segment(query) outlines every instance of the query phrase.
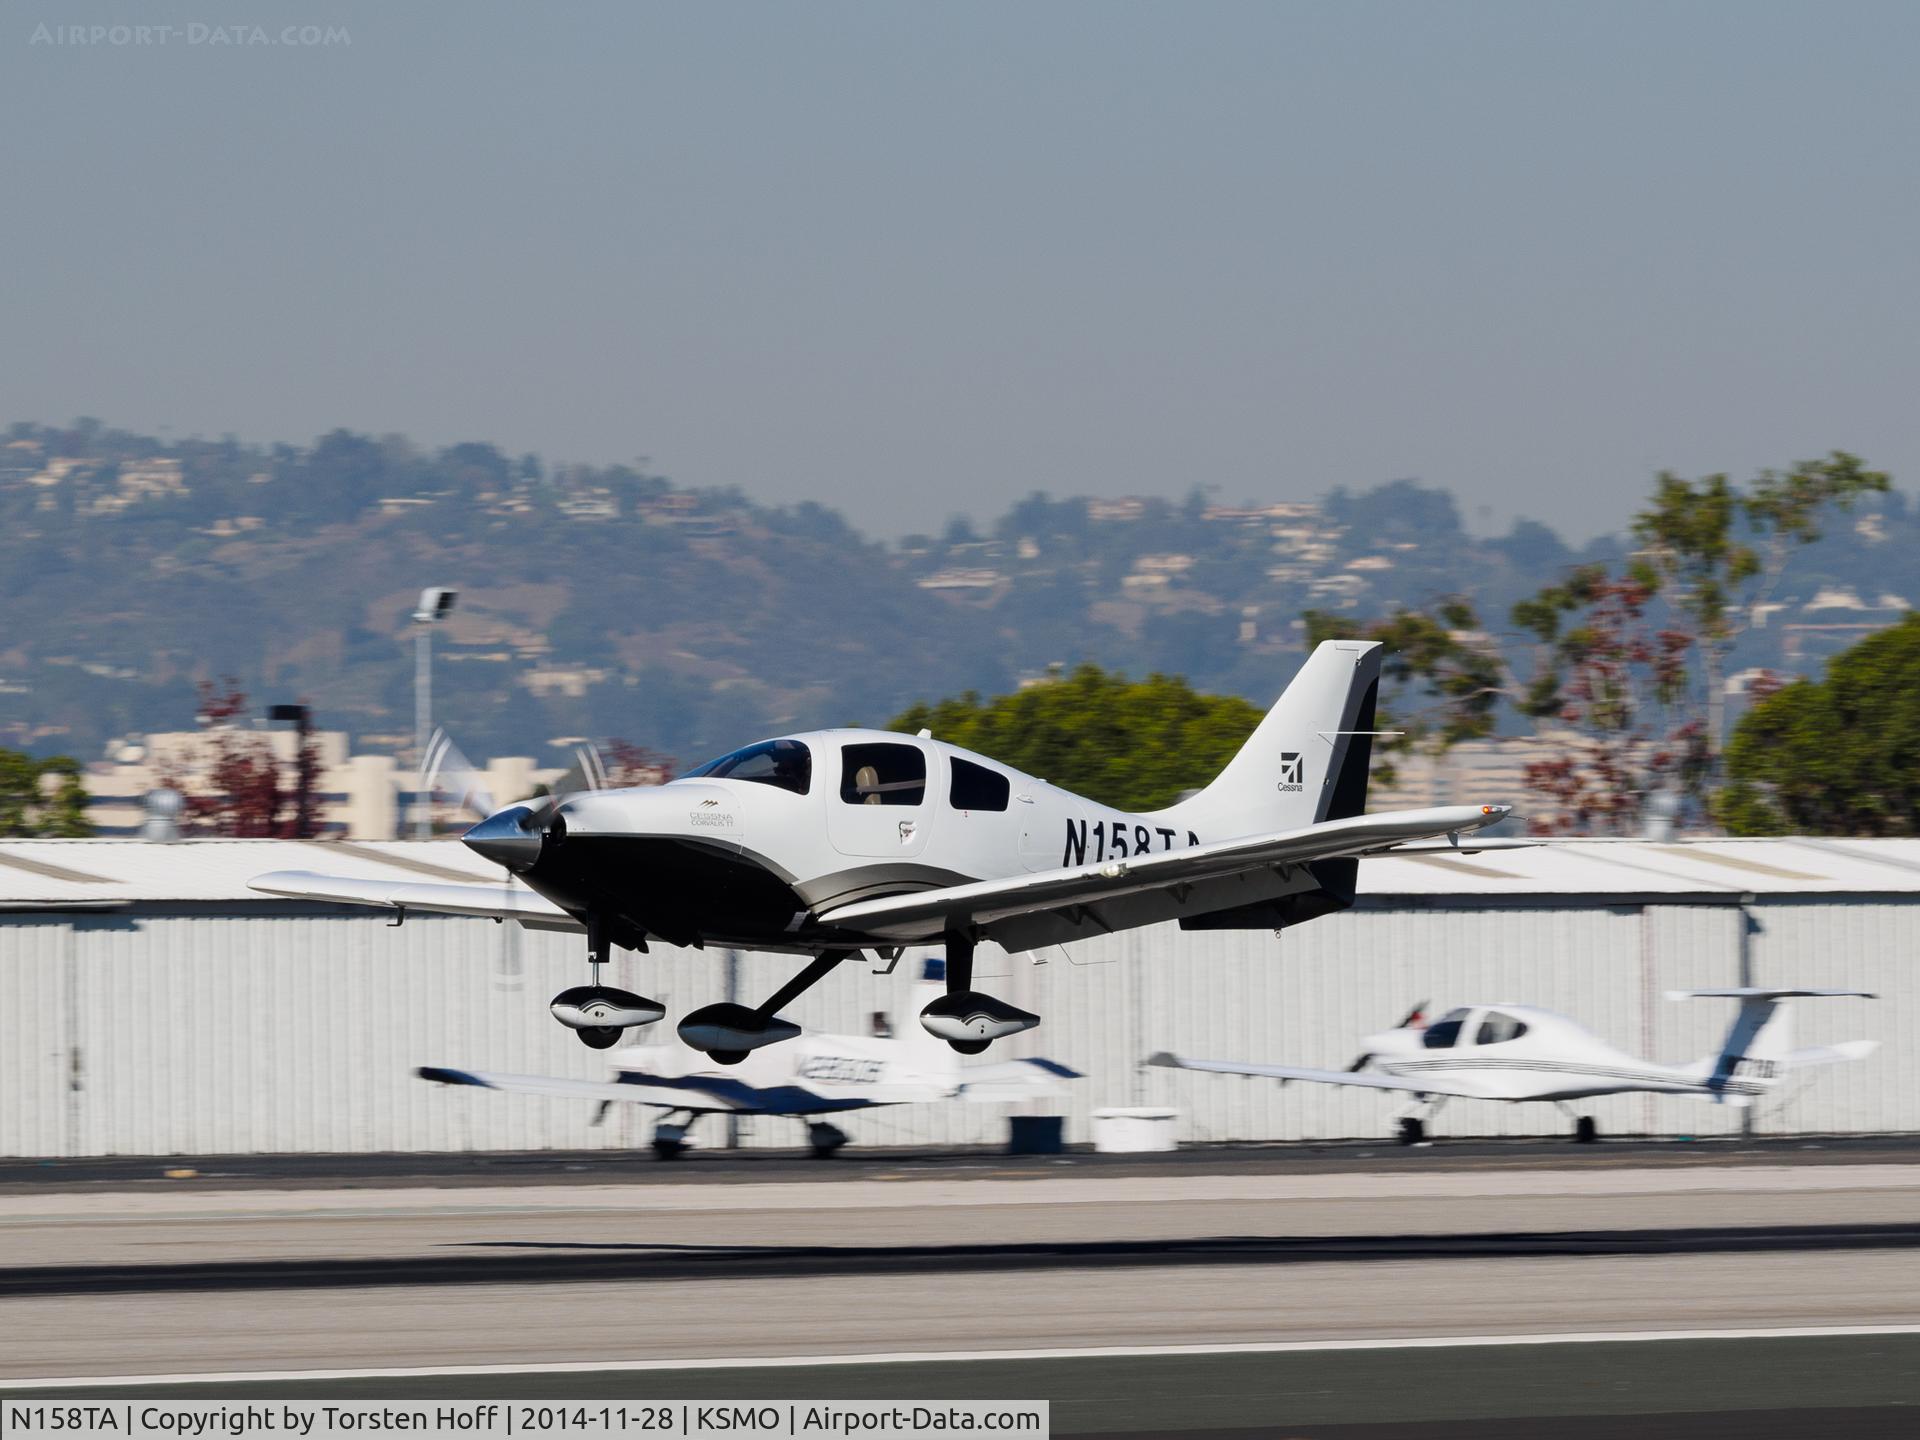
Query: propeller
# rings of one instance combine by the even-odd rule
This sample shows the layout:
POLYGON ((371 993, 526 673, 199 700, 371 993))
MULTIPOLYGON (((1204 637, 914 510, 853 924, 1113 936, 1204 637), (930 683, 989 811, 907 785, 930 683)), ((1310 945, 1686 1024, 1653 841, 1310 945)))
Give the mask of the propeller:
POLYGON ((586 741, 574 748, 574 761, 544 796, 532 797, 501 812, 484 776, 443 729, 436 730, 429 744, 422 768, 422 787, 446 796, 481 821, 462 837, 473 849, 510 868, 529 866, 538 856, 541 840, 559 807, 575 794, 607 788, 608 772, 597 748, 586 741))
POLYGON ((444 795, 459 807, 483 819, 494 812, 497 807, 482 772, 478 771, 443 728, 436 728, 423 757, 421 772, 421 787, 425 792, 444 795))
MULTIPOLYGON (((1393 1029, 1424 1029, 1426 1008, 1430 1002, 1425 998, 1411 1007, 1393 1029)), ((1366 1067, 1374 1056, 1369 1052, 1363 1052, 1346 1068, 1350 1073, 1360 1071, 1366 1067)))

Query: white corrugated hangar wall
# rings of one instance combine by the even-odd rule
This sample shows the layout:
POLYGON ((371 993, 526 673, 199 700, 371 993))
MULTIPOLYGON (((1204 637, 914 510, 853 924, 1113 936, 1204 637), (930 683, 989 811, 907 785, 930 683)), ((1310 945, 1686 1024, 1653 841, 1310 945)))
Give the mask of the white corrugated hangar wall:
MULTIPOLYGON (((1069 1140, 1085 1140, 1097 1106, 1175 1105, 1186 1140, 1289 1140, 1388 1136, 1399 1098, 1382 1093, 1142 1068, 1150 1052, 1345 1067, 1362 1035, 1392 1024, 1415 1002, 1523 1001, 1567 1012, 1628 1051, 1677 1062, 1713 1052, 1732 1010, 1728 1001, 1667 1001, 1664 990, 1749 983, 1870 988, 1881 1000, 1806 1001, 1796 1008, 1797 1044, 1878 1037, 1884 1046, 1871 1060, 1818 1071, 1756 1113, 1762 1133, 1920 1131, 1920 1033, 1906 976, 1920 948, 1920 895, 1731 898, 1368 896, 1359 908, 1286 932, 1185 932, 1162 926, 1017 957, 982 948, 980 985, 1043 1015, 1043 1027, 996 1052, 1044 1055, 1086 1072, 1064 1103, 1069 1140)), ((263 903, 147 904, 109 911, 0 913, 0 1154, 32 1156, 586 1148, 643 1144, 655 1112, 629 1105, 595 1128, 590 1104, 434 1086, 412 1077, 421 1063, 604 1079, 607 1057, 583 1048, 545 1014, 551 992, 586 979, 580 940, 473 920, 417 917, 396 928, 366 914, 263 903)), ((952 1104, 887 1108, 836 1118, 861 1145, 991 1143, 1005 1138, 1007 1106, 952 1104)), ((785 1012, 810 1028, 863 1034, 874 1010, 911 1024, 912 953, 890 977, 848 964, 785 1012)), ((727 993, 724 954, 662 950, 619 958, 609 979, 666 1001, 670 1017, 727 993)), ((1741 1112, 1694 1100, 1625 1096, 1594 1105, 1601 1128, 1612 1133, 1717 1134, 1740 1129, 1741 1112)), ((1558 1134, 1567 1124, 1551 1106, 1453 1102, 1433 1126, 1438 1135, 1558 1134)), ((792 957, 740 956, 740 999, 759 1000, 795 968, 792 957)), ((745 1120, 747 1145, 796 1145, 795 1121, 745 1120)), ((707 1120, 704 1141, 721 1143, 724 1122, 707 1120)))

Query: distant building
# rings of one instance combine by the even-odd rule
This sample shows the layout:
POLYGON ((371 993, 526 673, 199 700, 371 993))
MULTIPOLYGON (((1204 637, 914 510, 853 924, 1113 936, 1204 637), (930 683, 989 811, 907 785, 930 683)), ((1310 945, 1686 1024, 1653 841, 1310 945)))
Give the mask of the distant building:
MULTIPOLYGON (((88 795, 88 818, 100 836, 139 835, 146 818, 146 795, 168 783, 179 784, 190 794, 207 794, 207 773, 214 757, 213 730, 159 733, 112 742, 106 757, 85 767, 82 779, 88 795)), ((418 777, 389 754, 351 755, 345 731, 318 731, 312 735, 320 759, 315 798, 321 837, 360 841, 398 838, 412 813, 418 777)), ((486 764, 485 789, 500 804, 524 797, 560 779, 562 769, 540 769, 530 757, 498 757, 486 764)), ((280 728, 243 731, 251 740, 262 742, 290 776, 298 737, 292 729, 280 728)), ((444 799, 435 804, 436 824, 454 827, 471 818, 444 799)))

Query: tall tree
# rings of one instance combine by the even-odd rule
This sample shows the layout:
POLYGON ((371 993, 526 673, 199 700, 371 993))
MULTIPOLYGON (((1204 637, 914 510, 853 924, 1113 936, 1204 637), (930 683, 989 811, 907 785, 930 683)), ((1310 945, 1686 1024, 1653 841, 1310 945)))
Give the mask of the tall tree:
POLYGON ((1729 783, 1717 798, 1717 815, 1734 835, 1796 834, 1920 836, 1920 615, 1910 617, 1861 641, 1831 661, 1822 680, 1796 680, 1754 705, 1735 727, 1726 754, 1729 783))
POLYGON ((1649 793, 1664 790, 1684 796, 1694 791, 1706 761, 1700 722, 1684 710, 1690 636, 1658 626, 1648 613, 1655 592, 1646 577, 1612 578, 1603 566, 1582 566, 1560 585, 1550 586, 1514 607, 1513 621, 1534 637, 1538 651, 1532 677, 1516 706, 1528 717, 1556 721, 1578 734, 1551 757, 1527 765, 1527 788, 1550 798, 1557 810, 1530 817, 1536 834, 1559 831, 1621 833, 1633 826, 1649 793))
POLYGON ((1727 655, 1774 593, 1794 549, 1820 538, 1820 520, 1832 509, 1849 510, 1862 495, 1888 491, 1890 478, 1847 452, 1833 451, 1826 459, 1802 461, 1785 471, 1762 470, 1745 491, 1736 490, 1724 473, 1689 482, 1671 472, 1660 473, 1651 505, 1636 516, 1632 532, 1645 548, 1646 578, 1665 595, 1669 609, 1691 636, 1701 667, 1705 697, 1705 741, 1709 757, 1718 758, 1725 741, 1725 663, 1727 655))
POLYGON ((1725 736, 1726 658, 1771 599, 1796 549, 1820 538, 1822 519, 1835 509, 1848 510, 1864 495, 1889 489, 1890 479, 1851 454, 1837 450, 1824 459, 1800 462, 1785 471, 1763 470, 1743 489, 1719 473, 1691 481, 1662 471, 1648 506, 1636 515, 1631 531, 1642 548, 1616 572, 1588 565, 1514 606, 1512 621, 1536 641, 1536 663, 1520 707, 1528 716, 1556 719, 1581 733, 1583 744, 1531 769, 1528 782, 1558 799, 1561 825, 1617 831, 1630 825, 1649 793, 1674 791, 1695 820, 1708 816, 1725 736))

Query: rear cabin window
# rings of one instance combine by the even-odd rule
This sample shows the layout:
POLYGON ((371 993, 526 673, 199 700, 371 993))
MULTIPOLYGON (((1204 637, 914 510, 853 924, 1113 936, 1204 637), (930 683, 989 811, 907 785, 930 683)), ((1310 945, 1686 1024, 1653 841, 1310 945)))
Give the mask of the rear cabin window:
POLYGON ((988 768, 956 757, 951 761, 950 805, 957 810, 1004 811, 1009 808, 1010 782, 1006 776, 988 768))
POLYGON ((1516 1039, 1525 1034, 1528 1026, 1515 1017, 1494 1011, 1485 1017, 1478 1031, 1476 1044, 1483 1045, 1502 1043, 1516 1039))
POLYGON ((840 798, 848 804, 918 806, 924 802, 926 783, 926 757, 918 747, 904 744, 873 743, 844 746, 840 798))
POLYGON ((1421 1038, 1424 1048, 1437 1049, 1451 1048, 1456 1044, 1462 1027, 1471 1012, 1462 1009, 1450 1012, 1439 1021, 1428 1027, 1421 1038))

